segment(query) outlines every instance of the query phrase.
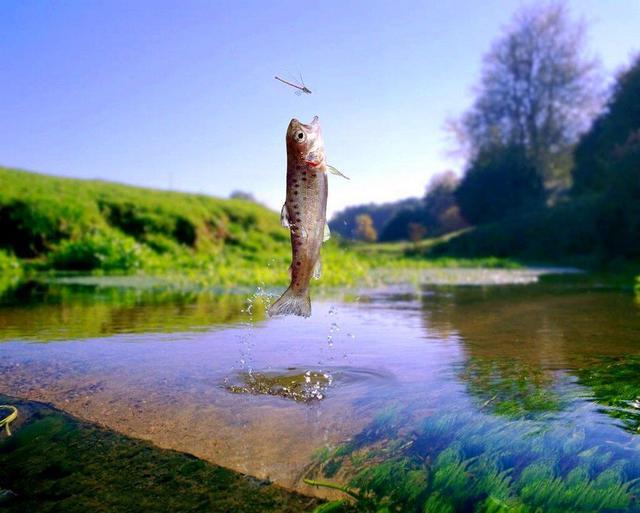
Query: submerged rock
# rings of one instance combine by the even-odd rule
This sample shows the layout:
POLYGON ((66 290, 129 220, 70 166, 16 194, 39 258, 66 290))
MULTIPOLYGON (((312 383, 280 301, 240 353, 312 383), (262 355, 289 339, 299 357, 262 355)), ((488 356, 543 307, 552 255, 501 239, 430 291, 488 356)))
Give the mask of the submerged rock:
POLYGON ((227 390, 233 393, 243 393, 271 395, 306 403, 311 401, 324 399, 326 390, 332 383, 333 379, 329 372, 307 370, 306 372, 272 373, 246 372, 239 375, 241 383, 226 385, 227 390))

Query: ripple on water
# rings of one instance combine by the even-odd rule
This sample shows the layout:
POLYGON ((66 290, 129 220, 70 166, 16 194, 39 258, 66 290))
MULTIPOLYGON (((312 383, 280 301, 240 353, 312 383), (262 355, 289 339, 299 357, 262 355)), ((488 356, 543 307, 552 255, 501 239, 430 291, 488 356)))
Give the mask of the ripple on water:
POLYGON ((351 387, 356 385, 382 383, 393 379, 393 375, 385 371, 362 368, 342 367, 329 370, 315 369, 315 370, 290 367, 282 371, 264 371, 241 372, 232 377, 225 380, 224 388, 231 393, 276 396, 303 403, 326 399, 328 390, 332 388, 351 387))

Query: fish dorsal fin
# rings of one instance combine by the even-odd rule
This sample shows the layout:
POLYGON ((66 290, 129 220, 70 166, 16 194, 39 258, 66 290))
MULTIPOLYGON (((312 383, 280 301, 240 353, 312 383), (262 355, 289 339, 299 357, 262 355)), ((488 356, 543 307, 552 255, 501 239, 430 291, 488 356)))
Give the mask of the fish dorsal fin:
POLYGON ((335 175, 340 176, 348 180, 350 180, 350 178, 345 175, 333 166, 327 164, 327 168, 329 171, 331 173, 335 175))
POLYGON ((280 222, 282 227, 289 228, 290 224, 288 216, 287 208, 285 203, 282 208, 280 218, 280 222))
POLYGON ((327 223, 325 223, 324 228, 323 238, 323 242, 325 242, 330 239, 331 236, 329 226, 327 223))

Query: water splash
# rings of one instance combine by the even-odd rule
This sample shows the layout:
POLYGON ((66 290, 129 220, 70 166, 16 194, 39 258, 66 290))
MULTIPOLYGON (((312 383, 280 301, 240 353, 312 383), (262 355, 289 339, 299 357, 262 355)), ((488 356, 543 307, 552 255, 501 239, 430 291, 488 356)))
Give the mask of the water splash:
POLYGON ((330 372, 321 370, 307 370, 303 372, 290 372, 296 369, 290 369, 287 373, 267 373, 255 372, 251 375, 246 372, 239 374, 240 382, 226 384, 226 389, 233 393, 278 396, 283 398, 305 403, 325 399, 327 389, 333 384, 334 378, 330 372))
MULTIPOLYGON (((256 309, 262 307, 266 313, 270 305, 273 298, 264 288, 264 283, 261 283, 251 295, 247 297, 244 308, 240 312, 247 314, 247 320, 242 323, 242 333, 239 337, 240 341, 239 358, 237 362, 240 370, 247 372, 250 377, 253 373, 253 350, 255 347, 254 333, 255 323, 255 315, 256 309)), ((225 384, 229 382, 226 378, 225 384)))

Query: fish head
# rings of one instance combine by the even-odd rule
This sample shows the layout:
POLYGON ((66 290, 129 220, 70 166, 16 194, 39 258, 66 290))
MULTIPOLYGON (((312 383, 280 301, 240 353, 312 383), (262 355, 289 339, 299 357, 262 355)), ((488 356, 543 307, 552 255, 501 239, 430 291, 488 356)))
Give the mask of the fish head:
POLYGON ((314 116, 313 120, 308 124, 302 123, 296 119, 292 119, 289 125, 286 138, 287 150, 290 154, 294 155, 296 159, 314 167, 320 165, 324 160, 324 144, 318 116, 314 116))

